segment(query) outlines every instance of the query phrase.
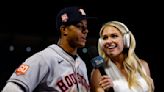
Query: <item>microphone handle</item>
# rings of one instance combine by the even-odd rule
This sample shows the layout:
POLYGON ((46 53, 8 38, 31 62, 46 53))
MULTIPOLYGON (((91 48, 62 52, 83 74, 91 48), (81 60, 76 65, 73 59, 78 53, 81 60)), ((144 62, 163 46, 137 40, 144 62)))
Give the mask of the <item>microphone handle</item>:
MULTIPOLYGON (((106 73, 103 67, 104 66, 102 66, 98 68, 102 76, 105 75, 106 75, 106 73)), ((112 86, 109 90, 105 90, 105 92, 114 92, 114 90, 112 86)))
POLYGON ((108 91, 104 91, 107 92, 115 92, 112 86, 108 91))
POLYGON ((102 75, 106 75, 106 73, 103 66, 101 66, 98 68, 101 74, 102 75))

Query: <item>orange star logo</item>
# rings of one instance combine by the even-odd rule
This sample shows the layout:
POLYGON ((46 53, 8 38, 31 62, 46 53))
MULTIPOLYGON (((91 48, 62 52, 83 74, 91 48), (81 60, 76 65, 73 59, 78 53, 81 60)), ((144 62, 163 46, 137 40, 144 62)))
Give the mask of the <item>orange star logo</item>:
POLYGON ((18 68, 17 68, 15 72, 17 76, 18 75, 24 75, 29 68, 29 66, 25 64, 20 65, 18 68))
POLYGON ((61 16, 62 20, 62 22, 67 22, 68 18, 68 17, 66 13, 61 16))

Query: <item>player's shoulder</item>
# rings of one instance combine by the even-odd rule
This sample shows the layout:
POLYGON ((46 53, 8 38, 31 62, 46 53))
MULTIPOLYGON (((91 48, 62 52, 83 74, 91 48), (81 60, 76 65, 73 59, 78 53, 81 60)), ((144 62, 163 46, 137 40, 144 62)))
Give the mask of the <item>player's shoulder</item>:
POLYGON ((50 45, 48 46, 42 50, 37 53, 37 54, 45 56, 50 56, 54 53, 57 53, 54 51, 58 48, 55 48, 58 46, 54 45, 50 45))
POLYGON ((49 49, 49 46, 35 53, 27 58, 29 60, 33 60, 31 59, 43 61, 48 59, 52 59, 51 58, 56 56, 55 50, 54 52, 50 47, 49 49))

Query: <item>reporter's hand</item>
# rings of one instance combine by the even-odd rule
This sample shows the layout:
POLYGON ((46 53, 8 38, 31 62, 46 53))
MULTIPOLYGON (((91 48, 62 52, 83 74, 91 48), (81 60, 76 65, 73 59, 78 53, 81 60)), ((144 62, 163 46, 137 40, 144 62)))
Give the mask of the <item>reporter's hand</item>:
POLYGON ((105 75, 101 77, 99 84, 104 90, 108 90, 112 88, 113 87, 113 83, 111 78, 109 76, 105 75))

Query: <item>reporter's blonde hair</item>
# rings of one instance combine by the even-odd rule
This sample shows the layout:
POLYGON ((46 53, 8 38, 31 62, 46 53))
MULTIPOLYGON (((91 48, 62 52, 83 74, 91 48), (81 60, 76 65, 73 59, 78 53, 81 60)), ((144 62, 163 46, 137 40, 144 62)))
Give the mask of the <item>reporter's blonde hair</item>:
MULTIPOLYGON (((124 60, 123 64, 126 71, 128 75, 127 82, 128 80, 128 84, 131 89, 132 86, 136 87, 140 86, 137 81, 137 77, 136 74, 137 72, 145 79, 147 83, 149 88, 149 92, 153 92, 154 88, 153 82, 151 78, 141 69, 143 69, 141 63, 140 59, 138 57, 135 53, 134 51, 136 46, 136 42, 134 36, 123 23, 116 21, 112 21, 105 23, 100 30, 99 34, 100 36, 101 37, 102 35, 102 33, 104 29, 105 28, 109 26, 113 26, 119 29, 119 31, 123 34, 124 34, 128 31, 129 31, 130 39, 130 45, 128 49, 127 56, 128 57, 124 60)), ((108 58, 102 50, 101 47, 101 40, 100 40, 101 38, 99 38, 98 43, 98 51, 99 55, 103 57, 106 62, 107 63, 111 61, 109 57, 108 58)))

